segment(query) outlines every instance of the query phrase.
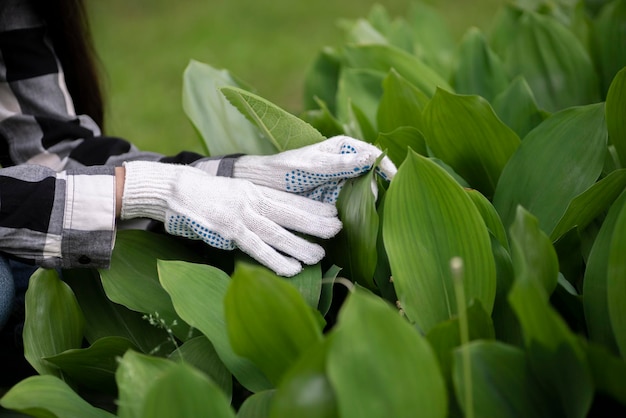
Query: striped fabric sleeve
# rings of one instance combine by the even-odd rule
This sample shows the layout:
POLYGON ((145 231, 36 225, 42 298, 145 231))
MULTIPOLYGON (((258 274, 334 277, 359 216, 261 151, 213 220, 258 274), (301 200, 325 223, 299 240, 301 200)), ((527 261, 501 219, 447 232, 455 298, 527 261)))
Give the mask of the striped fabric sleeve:
POLYGON ((85 267, 105 268, 109 266, 111 251, 113 247, 115 230, 115 186, 114 167, 100 166, 56 172, 46 167, 35 165, 21 165, 0 170, 0 244, 3 251, 21 260, 49 268, 62 268, 85 267))

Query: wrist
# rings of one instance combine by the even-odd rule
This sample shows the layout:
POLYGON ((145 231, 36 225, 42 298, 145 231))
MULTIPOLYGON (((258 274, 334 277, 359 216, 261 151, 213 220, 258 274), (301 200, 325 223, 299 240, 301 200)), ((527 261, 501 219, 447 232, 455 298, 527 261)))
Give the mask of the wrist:
POLYGON ((115 188, 116 192, 115 199, 116 204, 115 207, 115 215, 117 219, 121 216, 122 200, 124 191, 125 175, 125 167, 121 166, 115 168, 115 188))

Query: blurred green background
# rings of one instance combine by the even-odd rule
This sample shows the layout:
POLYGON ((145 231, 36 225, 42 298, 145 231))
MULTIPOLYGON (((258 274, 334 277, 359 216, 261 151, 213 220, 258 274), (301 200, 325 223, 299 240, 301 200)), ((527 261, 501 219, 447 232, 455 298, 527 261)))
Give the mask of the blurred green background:
MULTIPOLYGON (((339 23, 342 19, 353 19, 367 16, 373 4, 382 4, 393 17, 401 17, 409 8, 411 0, 372 1, 368 0, 319 0, 315 1, 279 0, 263 1, 251 0, 87 0, 95 43, 104 69, 106 91, 108 98, 108 133, 126 138, 142 149, 172 155, 182 150, 201 151, 200 143, 182 108, 182 73, 191 59, 226 69, 255 88, 258 94, 285 109, 296 114, 302 110, 302 93, 306 71, 322 47, 341 45, 344 38, 339 23)), ((504 0, 432 0, 426 2, 439 11, 449 24, 451 32, 458 40, 471 25, 488 30, 490 22, 504 0)))

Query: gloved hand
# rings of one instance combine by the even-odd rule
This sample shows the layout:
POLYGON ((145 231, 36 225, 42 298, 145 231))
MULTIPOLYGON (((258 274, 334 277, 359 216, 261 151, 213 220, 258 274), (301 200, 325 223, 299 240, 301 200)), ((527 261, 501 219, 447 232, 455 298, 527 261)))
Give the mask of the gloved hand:
MULTIPOLYGON (((222 161, 202 162, 197 165, 209 172, 249 180, 256 184, 301 195, 322 202, 334 203, 337 199, 346 179, 357 177, 367 172, 382 153, 380 149, 368 143, 346 136, 335 136, 322 142, 300 148, 266 156, 240 156, 222 161), (225 170, 218 171, 216 167, 228 160, 229 167, 225 170)), ((398 170, 386 155, 377 167, 376 172, 387 180, 391 180, 398 170)))
POLYGON ((167 232, 174 235, 200 240, 214 247, 227 250, 239 248, 280 275, 293 276, 302 270, 300 262, 313 265, 323 259, 324 251, 322 247, 294 234, 290 230, 322 238, 331 238, 342 228, 334 205, 313 201, 300 196, 256 185, 246 180, 212 176, 197 168, 187 166, 153 162, 137 161, 124 163, 126 172, 121 212, 121 219, 145 217, 163 222, 167 232))

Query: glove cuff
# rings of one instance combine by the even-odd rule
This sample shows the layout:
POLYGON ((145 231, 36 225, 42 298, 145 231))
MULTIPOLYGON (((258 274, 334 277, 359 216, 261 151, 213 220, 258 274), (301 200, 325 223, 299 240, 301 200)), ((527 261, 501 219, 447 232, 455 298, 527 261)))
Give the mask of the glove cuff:
POLYGON ((282 185, 272 175, 276 168, 273 163, 272 156, 261 156, 245 155, 240 157, 234 162, 232 170, 232 177, 247 180, 257 185, 280 189, 282 185))
POLYGON ((148 218, 163 222, 167 208, 167 199, 172 193, 176 184, 177 174, 175 169, 188 168, 184 166, 154 162, 140 161, 124 162, 125 172, 124 192, 122 198, 121 219, 148 218))

